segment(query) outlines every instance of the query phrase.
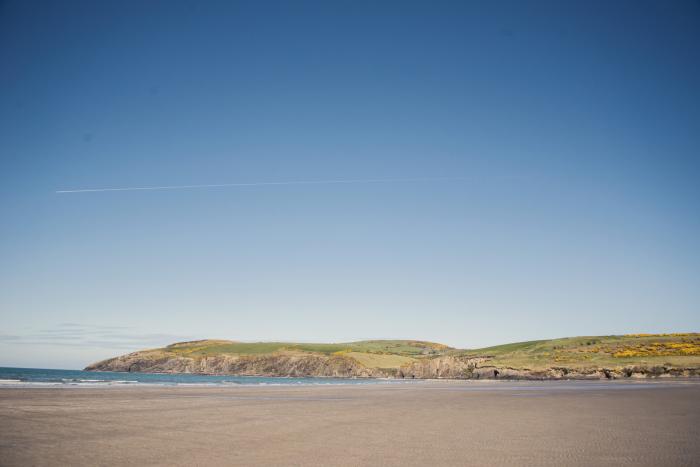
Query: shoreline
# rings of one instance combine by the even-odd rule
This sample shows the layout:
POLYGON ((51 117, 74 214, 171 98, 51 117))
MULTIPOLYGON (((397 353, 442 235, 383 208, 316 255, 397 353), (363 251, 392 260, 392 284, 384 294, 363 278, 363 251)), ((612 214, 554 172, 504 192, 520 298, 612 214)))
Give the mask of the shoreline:
POLYGON ((580 385, 576 388, 583 388, 587 386, 594 388, 624 386, 669 386, 685 384, 700 385, 700 378, 696 377, 635 378, 615 379, 543 379, 539 380, 527 379, 483 379, 479 380, 453 379, 415 379, 411 380, 391 379, 363 379, 362 383, 353 383, 351 378, 337 378, 332 382, 313 382, 319 378, 313 377, 306 381, 298 381, 305 378, 295 378, 295 382, 283 382, 293 378, 283 377, 265 377, 274 381, 244 383, 238 382, 143 382, 131 380, 68 382, 53 382, 6 380, 0 380, 0 390, 13 389, 65 389, 172 388, 256 388, 277 387, 286 388, 325 387, 408 386, 433 385, 432 388, 441 385, 461 386, 465 388, 482 386, 496 388, 525 388, 539 384, 546 385, 542 389, 580 385))

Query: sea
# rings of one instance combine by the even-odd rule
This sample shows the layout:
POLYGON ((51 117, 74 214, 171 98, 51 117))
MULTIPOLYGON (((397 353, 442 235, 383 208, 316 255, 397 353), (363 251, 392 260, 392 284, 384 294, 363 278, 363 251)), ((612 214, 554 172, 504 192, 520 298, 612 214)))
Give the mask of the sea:
POLYGON ((181 374, 164 374, 131 372, 127 373, 119 372, 99 372, 75 370, 23 368, 0 367, 0 387, 97 387, 135 385, 178 386, 222 386, 245 385, 325 385, 389 384, 398 382, 396 380, 357 378, 305 377, 270 377, 215 375, 181 374))

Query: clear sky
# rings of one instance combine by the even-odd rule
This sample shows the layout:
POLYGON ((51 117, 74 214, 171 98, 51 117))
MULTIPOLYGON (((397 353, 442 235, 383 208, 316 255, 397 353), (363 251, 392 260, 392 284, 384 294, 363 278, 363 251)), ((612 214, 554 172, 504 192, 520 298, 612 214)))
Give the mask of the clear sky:
POLYGON ((257 2, 89 1, 41 2, 9 0, 0 5, 0 365, 76 368, 109 356, 186 339, 213 338, 334 342, 373 338, 416 338, 467 347, 560 336, 700 330, 700 3, 695 1, 571 2, 257 2), (147 191, 56 193, 60 189, 424 177, 442 179, 385 183, 302 184, 147 191))

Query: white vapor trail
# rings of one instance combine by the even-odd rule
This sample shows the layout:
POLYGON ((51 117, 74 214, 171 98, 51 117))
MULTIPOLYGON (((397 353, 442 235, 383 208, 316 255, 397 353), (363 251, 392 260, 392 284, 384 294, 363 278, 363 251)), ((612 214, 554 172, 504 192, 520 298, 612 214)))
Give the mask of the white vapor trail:
POLYGON ((351 184, 374 183, 394 183, 417 182, 448 181, 466 180, 466 177, 418 177, 416 178, 387 178, 365 179, 340 179, 308 181, 282 181, 235 183, 213 184, 182 185, 134 187, 100 188, 61 190, 54 191, 58 194, 71 193, 106 192, 125 191, 144 191, 167 190, 209 188, 232 187, 247 187, 266 186, 289 185, 310 185, 333 184, 351 184))

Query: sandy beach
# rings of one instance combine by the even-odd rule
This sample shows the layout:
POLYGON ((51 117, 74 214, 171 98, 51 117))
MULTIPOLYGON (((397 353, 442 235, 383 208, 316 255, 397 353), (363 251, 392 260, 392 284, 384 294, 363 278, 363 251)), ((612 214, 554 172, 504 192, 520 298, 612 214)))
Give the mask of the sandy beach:
POLYGON ((431 382, 345 386, 259 387, 130 387, 91 388, 0 388, 0 466, 52 465, 460 465, 698 465, 700 449, 700 384, 696 382, 665 381, 649 383, 547 382, 431 382))

